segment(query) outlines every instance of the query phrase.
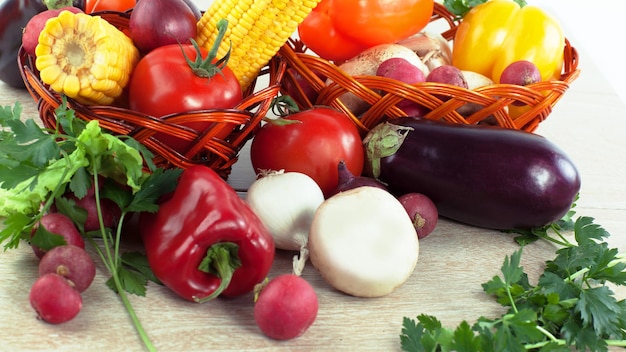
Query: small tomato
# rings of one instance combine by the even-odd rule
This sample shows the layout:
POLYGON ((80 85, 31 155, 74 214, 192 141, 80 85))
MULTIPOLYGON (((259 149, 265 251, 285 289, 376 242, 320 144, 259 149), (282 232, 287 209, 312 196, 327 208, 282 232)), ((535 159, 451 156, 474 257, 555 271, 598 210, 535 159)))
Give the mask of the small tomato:
POLYGON ((338 186, 338 163, 343 159, 347 167, 354 175, 360 175, 363 169, 364 159, 364 152, 360 135, 356 126, 346 115, 334 109, 326 107, 315 107, 313 108, 292 114, 283 118, 294 123, 283 124, 267 123, 256 133, 251 145, 250 155, 253 168, 258 172, 262 170, 279 170, 303 172, 316 181, 326 197, 338 186))

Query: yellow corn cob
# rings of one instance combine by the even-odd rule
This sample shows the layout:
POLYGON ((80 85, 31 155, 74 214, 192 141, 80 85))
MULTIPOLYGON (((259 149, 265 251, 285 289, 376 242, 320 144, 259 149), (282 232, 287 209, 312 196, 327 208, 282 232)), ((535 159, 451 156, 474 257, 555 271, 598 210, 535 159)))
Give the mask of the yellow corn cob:
POLYGON ((91 105, 110 105, 120 96, 129 79, 132 70, 139 59, 139 53, 130 39, 122 32, 99 16, 92 16, 81 13, 76 14, 68 11, 63 11, 55 18, 48 20, 39 37, 36 49, 36 66, 40 73, 40 79, 55 91, 75 99, 82 104, 91 105))
POLYGON ((218 57, 223 57, 232 45, 228 66, 234 73, 241 85, 242 89, 246 89, 262 69, 278 51, 295 31, 297 27, 321 0, 214 0, 211 5, 198 22, 198 32, 196 40, 199 45, 209 50, 217 37, 217 22, 221 19, 228 19, 229 27, 218 52, 218 57))

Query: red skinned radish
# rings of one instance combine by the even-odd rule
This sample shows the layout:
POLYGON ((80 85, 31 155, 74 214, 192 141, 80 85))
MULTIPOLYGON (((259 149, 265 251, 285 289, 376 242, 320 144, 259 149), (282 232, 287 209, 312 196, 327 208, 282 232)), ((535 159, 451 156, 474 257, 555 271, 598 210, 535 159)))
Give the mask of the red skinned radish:
POLYGON ((461 70, 454 66, 450 65, 443 65, 434 69, 427 75, 426 80, 428 82, 435 82, 447 84, 456 86, 464 88, 468 88, 467 82, 461 70))
MULTIPOLYGON (((48 213, 42 217, 38 223, 33 229, 31 236, 31 239, 35 240, 34 237, 41 236, 37 233, 41 231, 40 226, 47 231, 53 234, 62 236, 67 244, 74 245, 84 249, 85 247, 85 243, 80 233, 70 218, 63 214, 59 213, 48 213)), ((34 252, 38 258, 42 258, 48 249, 43 249, 36 245, 31 244, 34 252)))
POLYGON ((42 257, 38 267, 39 275, 42 276, 48 273, 55 273, 60 275, 69 280, 76 290, 83 293, 92 283, 96 273, 95 264, 89 254, 83 249, 79 247, 71 245, 64 245, 55 247, 49 251, 42 257))
POLYGON ((317 210, 309 234, 309 246, 311 263, 319 272, 326 282, 338 290, 350 295, 360 297, 379 297, 384 296, 398 289, 411 276, 418 261, 419 244, 414 227, 405 210, 398 200, 388 192, 377 187, 363 186, 339 193, 327 199, 317 210))
POLYGON ((190 38, 195 38, 197 33, 197 22, 196 15, 190 6, 182 0, 147 0, 145 1, 138 1, 130 15, 129 24, 130 37, 138 48, 142 53, 147 53, 158 47, 170 44, 186 44, 190 43, 190 38))
POLYGON ((255 301, 254 316, 256 324, 265 335, 275 340, 289 340, 300 336, 306 332, 314 322, 317 316, 319 304, 315 290, 306 280, 299 276, 291 274, 283 274, 273 279, 266 284, 261 286, 255 301))
MULTIPOLYGON (((526 60, 519 60, 508 65, 503 71, 500 77, 500 84, 511 84, 525 86, 531 84, 541 82, 541 73, 535 64, 526 60)), ((520 106, 527 105, 520 101, 515 101, 513 105, 520 106)))
POLYGON ((435 228, 438 222, 438 212, 435 205, 430 198, 423 194, 419 193, 408 193, 398 197, 398 199, 407 212, 416 230, 418 238, 421 239, 430 234, 435 228))
POLYGON ((54 273, 48 273, 38 278, 30 289, 29 300, 32 307, 37 313, 39 318, 51 324, 60 324, 71 320, 76 317, 82 308, 82 298, 79 292, 61 275, 54 273))
MULTIPOLYGON (((403 58, 395 57, 383 61, 378 67, 376 74, 378 76, 390 78, 408 84, 417 84, 425 81, 426 77, 423 69, 415 65, 403 58)), ((420 116, 428 111, 418 104, 410 100, 406 99, 397 104, 397 107, 403 110, 407 115, 416 116, 420 116)))
POLYGON ((539 70, 535 64, 529 61, 525 60, 520 60, 512 63, 507 66, 502 73, 500 77, 500 83, 505 84, 511 84, 520 85, 524 86, 529 84, 536 83, 541 81, 541 74, 539 70))
POLYGON ((336 189, 329 196, 351 189, 363 186, 368 186, 377 187, 386 190, 386 188, 384 184, 373 178, 366 176, 357 176, 352 173, 347 167, 344 161, 342 159, 338 164, 338 185, 336 189))

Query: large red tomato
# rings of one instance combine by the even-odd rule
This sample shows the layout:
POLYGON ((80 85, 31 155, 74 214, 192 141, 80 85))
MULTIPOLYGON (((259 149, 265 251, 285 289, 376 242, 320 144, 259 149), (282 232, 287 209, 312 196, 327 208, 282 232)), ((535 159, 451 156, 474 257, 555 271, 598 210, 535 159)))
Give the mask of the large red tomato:
MULTIPOLYGON (((192 44, 171 44, 159 47, 151 51, 140 60, 134 69, 129 82, 129 104, 131 109, 155 117, 163 117, 170 114, 209 109, 227 109, 232 108, 242 101, 242 91, 238 80, 229 68, 225 66, 218 72, 209 77, 198 74, 198 70, 191 67, 185 56, 192 62, 196 62, 197 50, 192 44)), ((185 140, 167 136, 157 137, 178 151, 184 151, 188 144, 185 140)), ((211 122, 194 122, 186 125, 199 131, 209 126, 211 122)), ((208 53, 205 49, 199 48, 202 58, 211 61, 208 57, 208 53)))
POLYGON ((251 160, 253 168, 257 173, 263 170, 280 170, 301 172, 308 175, 316 181, 327 197, 338 185, 338 163, 343 159, 349 169, 354 175, 359 175, 363 172, 364 158, 364 152, 361 138, 355 124, 343 113, 328 107, 315 107, 285 117, 284 119, 297 122, 285 124, 266 123, 256 134, 251 145, 251 160))

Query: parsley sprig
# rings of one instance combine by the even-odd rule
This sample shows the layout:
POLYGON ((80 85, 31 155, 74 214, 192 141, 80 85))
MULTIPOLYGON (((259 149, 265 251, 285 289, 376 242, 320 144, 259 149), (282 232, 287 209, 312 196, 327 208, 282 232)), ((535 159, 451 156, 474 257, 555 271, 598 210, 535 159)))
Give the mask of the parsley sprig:
MULTIPOLYGON (((486 2, 488 0, 444 0, 443 3, 450 13, 457 16, 457 17, 461 18, 474 7, 486 2)), ((526 0, 513 0, 517 3, 522 7, 527 4, 526 0)))
POLYGON ((141 339, 148 350, 155 350, 127 297, 127 293, 145 296, 148 280, 156 281, 143 254, 136 252, 122 252, 122 230, 127 217, 138 212, 154 212, 158 210, 157 202, 161 195, 172 191, 182 170, 157 168, 151 161, 153 156, 148 149, 130 137, 115 136, 102 129, 97 121, 87 122, 77 118, 64 99, 63 104, 56 109, 57 125, 54 129, 41 128, 33 119, 21 119, 21 104, 0 108, 0 217, 4 217, 4 226, 0 233, 0 243, 4 243, 4 249, 16 248, 23 240, 46 250, 65 242, 62 236, 53 234, 40 227, 31 235, 37 223, 53 206, 71 218, 98 254, 111 276, 106 284, 117 293, 129 315, 141 339), (75 206, 75 202, 63 196, 67 191, 79 198, 85 197, 90 186, 94 186, 100 230, 85 233, 83 225, 87 215, 85 210, 75 206), (118 225, 113 229, 105 227, 100 204, 103 197, 112 200, 121 208, 121 215, 118 225), (100 185, 101 180, 110 181, 100 185))
POLYGON ((453 329, 444 327, 436 317, 421 313, 415 320, 404 316, 402 331, 400 337, 402 350, 411 352, 424 351, 570 351, 574 349, 581 351, 607 351, 609 346, 626 346, 626 301, 617 300, 609 285, 626 285, 626 258, 614 248, 610 248, 604 239, 610 235, 590 217, 581 216, 574 221, 551 225, 534 231, 534 236, 557 243, 561 246, 556 252, 555 258, 547 261, 543 272, 535 285, 531 284, 520 262, 525 244, 532 240, 533 232, 522 232, 522 236, 516 239, 523 246, 503 261, 500 274, 482 285, 483 290, 508 309, 502 316, 494 319, 480 317, 471 326, 466 320, 453 329), (573 231, 573 243, 562 231, 571 227, 573 231))

